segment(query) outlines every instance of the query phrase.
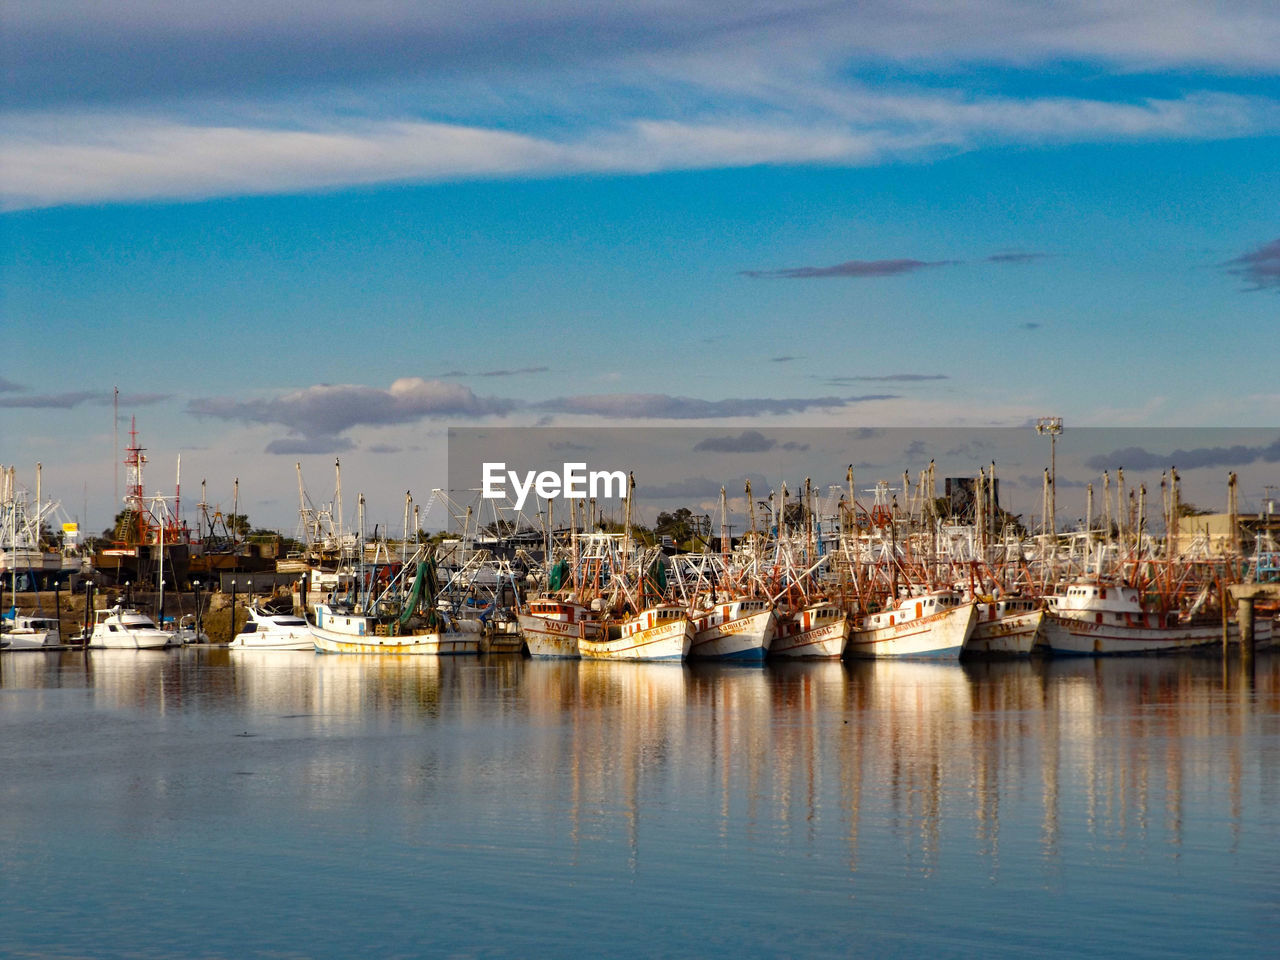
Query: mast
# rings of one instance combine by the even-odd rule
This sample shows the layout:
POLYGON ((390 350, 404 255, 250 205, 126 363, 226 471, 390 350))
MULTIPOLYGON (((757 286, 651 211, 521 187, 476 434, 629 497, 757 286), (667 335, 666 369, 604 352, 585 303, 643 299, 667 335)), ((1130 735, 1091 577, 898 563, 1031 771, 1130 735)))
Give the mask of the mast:
POLYGON ((173 517, 173 521, 176 527, 181 526, 180 493, 181 463, 181 454, 179 453, 177 457, 177 461, 175 485, 175 507, 173 517))
POLYGON ((340 562, 343 550, 342 546, 345 535, 345 530, 343 522, 341 477, 340 470, 340 460, 335 458, 335 490, 336 520, 338 530, 339 544, 339 556, 340 562))
POLYGON ((358 541, 357 545, 358 555, 359 587, 357 593, 357 602, 362 613, 367 611, 367 598, 365 594, 365 571, 364 567, 365 559, 364 539, 365 533, 365 499, 362 492, 358 496, 358 541))
POLYGON ((405 497, 404 518, 404 531, 402 539, 401 552, 401 561, 402 567, 406 560, 406 555, 408 536, 410 506, 412 502, 411 491, 406 491, 405 497))
MULTIPOLYGON (((164 544, 165 524, 162 519, 159 525, 159 553, 158 576, 159 580, 158 589, 158 625, 162 630, 164 626, 164 544)), ((157 497, 155 502, 162 506, 163 501, 157 497)))

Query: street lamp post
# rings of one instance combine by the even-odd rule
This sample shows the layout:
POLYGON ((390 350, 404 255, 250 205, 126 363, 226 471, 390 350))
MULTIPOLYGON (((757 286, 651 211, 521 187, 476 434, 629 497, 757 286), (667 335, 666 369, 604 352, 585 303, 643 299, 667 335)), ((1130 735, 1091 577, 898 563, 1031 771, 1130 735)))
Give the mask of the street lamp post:
POLYGON ((1056 437, 1062 433, 1063 425, 1061 417, 1040 417, 1036 423, 1037 434, 1050 436, 1051 450, 1048 516, 1050 533, 1056 537, 1056 437))

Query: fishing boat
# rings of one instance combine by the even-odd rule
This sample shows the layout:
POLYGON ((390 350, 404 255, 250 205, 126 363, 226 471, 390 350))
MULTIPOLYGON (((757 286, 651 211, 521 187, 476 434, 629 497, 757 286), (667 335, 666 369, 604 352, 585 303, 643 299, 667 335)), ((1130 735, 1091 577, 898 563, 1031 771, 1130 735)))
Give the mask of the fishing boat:
POLYGON ((442 614, 435 604, 438 582, 434 561, 419 552, 385 587, 377 598, 363 601, 317 603, 314 608, 314 620, 308 624, 315 650, 324 653, 455 655, 480 653, 481 625, 478 621, 460 621, 442 614), (415 570, 411 584, 405 588, 407 570, 415 570))
MULTIPOLYGON (((1052 655, 1118 655, 1182 651, 1221 642, 1223 631, 1222 618, 1213 616, 1182 616, 1178 612, 1148 609, 1136 587, 1103 577, 1073 581, 1060 593, 1050 598, 1050 608, 1044 624, 1044 643, 1052 655)), ((1259 619, 1256 625, 1269 635, 1269 621, 1259 619)))
POLYGON ((228 645, 234 648, 269 650, 303 650, 315 652, 315 645, 307 621, 291 612, 274 611, 262 605, 256 605, 248 609, 248 619, 228 645))
POLYGON ((15 650, 54 647, 61 645, 60 626, 58 618, 39 615, 24 615, 17 613, 16 609, 10 609, 0 621, 0 648, 15 650))
POLYGON ((314 647, 320 653, 452 655, 479 653, 480 633, 456 629, 440 617, 434 625, 416 628, 403 626, 398 618, 387 620, 341 604, 320 603, 315 606, 315 621, 308 624, 314 647))
POLYGON ((977 622, 976 603, 964 601, 956 591, 936 590, 919 595, 903 597, 885 609, 865 616, 860 624, 852 630, 845 654, 854 657, 896 657, 958 659, 977 622))
POLYGON ((600 631, 600 620, 586 605, 563 599, 547 597, 530 600, 518 620, 521 634, 531 656, 537 658, 580 658, 579 640, 588 637, 598 640, 600 631))
POLYGON ((767 600, 754 598, 726 599, 716 603, 707 598, 704 604, 690 615, 694 632, 689 654, 690 658, 756 661, 763 661, 768 653, 777 633, 777 620, 771 604, 767 600))
POLYGON ((661 603, 642 610, 633 615, 603 621, 597 636, 580 636, 578 643, 580 656, 585 659, 602 660, 665 661, 682 661, 689 655, 694 629, 683 605, 671 603, 661 603))
POLYGON ((850 623, 844 612, 833 603, 822 601, 805 606, 792 615, 777 619, 776 634, 769 648, 770 655, 776 657, 820 659, 839 659, 844 653, 850 634, 850 623))
POLYGON ((173 636, 170 632, 163 630, 148 616, 135 609, 116 604, 113 608, 96 610, 92 631, 87 642, 87 647, 99 649, 158 649, 173 645, 173 636))
POLYGON ((976 605, 976 617, 973 630, 962 651, 964 656, 1025 656, 1030 654, 1040 640, 1045 611, 1040 603, 1029 597, 1011 596, 978 601, 976 605))

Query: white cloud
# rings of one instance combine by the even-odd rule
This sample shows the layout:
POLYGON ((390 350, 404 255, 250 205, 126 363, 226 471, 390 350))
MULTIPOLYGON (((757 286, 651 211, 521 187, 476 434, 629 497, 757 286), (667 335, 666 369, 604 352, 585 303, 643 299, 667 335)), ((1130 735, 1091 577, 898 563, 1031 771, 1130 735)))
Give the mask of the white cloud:
POLYGON ((1024 100, 967 97, 948 92, 907 96, 846 89, 827 98, 828 111, 819 117, 704 117, 696 120, 646 119, 592 129, 559 140, 475 126, 414 121, 323 121, 305 129, 296 125, 203 125, 138 116, 26 114, 0 117, 0 166, 5 172, 0 197, 9 209, 67 204, 293 192, 400 181, 419 182, 494 177, 634 172, 773 164, 867 164, 995 143, 1039 143, 1083 140, 1239 136, 1280 130, 1280 104, 1266 98, 1205 94, 1133 104, 1056 98, 1024 100))

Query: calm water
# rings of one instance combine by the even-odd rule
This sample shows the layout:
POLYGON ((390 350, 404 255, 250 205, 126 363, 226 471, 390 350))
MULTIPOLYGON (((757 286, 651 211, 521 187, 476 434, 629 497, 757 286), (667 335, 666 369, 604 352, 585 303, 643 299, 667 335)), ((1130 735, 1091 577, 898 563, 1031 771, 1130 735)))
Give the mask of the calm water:
POLYGON ((1280 658, 1260 656, 1251 677, 1209 658, 987 664, 811 664, 741 668, 478 659, 370 658, 190 649, 170 652, 12 653, 0 657, 0 949, 3 957, 826 956, 1274 956, 1280 928, 1280 658))

